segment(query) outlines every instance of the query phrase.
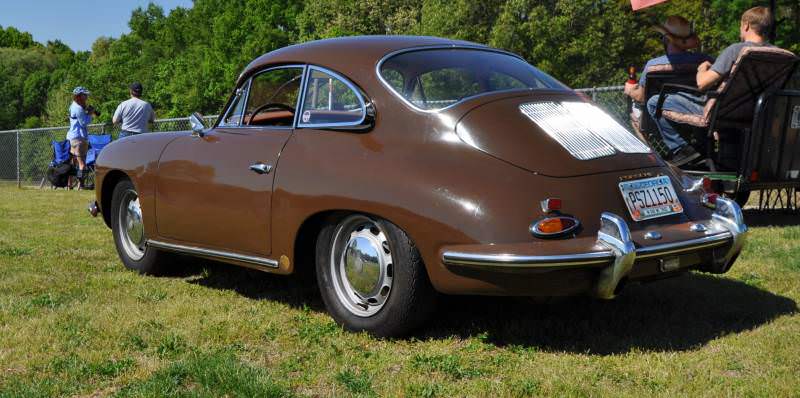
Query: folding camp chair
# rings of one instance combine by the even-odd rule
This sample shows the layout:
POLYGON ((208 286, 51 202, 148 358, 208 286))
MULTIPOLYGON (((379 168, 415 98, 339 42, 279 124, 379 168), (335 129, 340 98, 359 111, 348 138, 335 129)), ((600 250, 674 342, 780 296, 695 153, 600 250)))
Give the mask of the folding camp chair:
POLYGON ((89 147, 86 160, 86 169, 84 172, 84 186, 90 189, 94 187, 95 165, 97 158, 104 147, 112 141, 112 136, 108 133, 103 135, 89 135, 88 138, 89 147))
MULTIPOLYGON (((71 163, 72 159, 70 151, 70 144, 69 140, 64 140, 60 141, 51 141, 52 155, 52 159, 47 168, 54 167, 64 164, 71 163)), ((67 188, 72 189, 78 183, 77 179, 70 177, 67 188)), ((44 184, 47 179, 46 172, 40 183, 40 189, 43 188, 44 184)), ((52 189, 54 188, 51 184, 52 189)))
POLYGON ((800 58, 788 51, 774 47, 748 47, 742 50, 729 75, 716 90, 705 93, 708 99, 702 115, 686 114, 662 109, 666 94, 683 91, 698 93, 697 89, 689 86, 665 84, 660 93, 655 117, 664 117, 680 125, 678 131, 681 135, 690 135, 687 141, 696 146, 696 150, 706 154, 707 160, 698 164, 690 164, 680 167, 690 173, 706 175, 718 183, 716 190, 721 191, 733 197, 742 205, 746 203, 752 190, 800 187, 800 175, 796 159, 800 159, 800 138, 794 120, 800 120, 800 91, 784 90, 800 63, 800 58))
POLYGON ((695 63, 683 63, 679 64, 669 64, 651 65, 646 68, 646 79, 644 88, 645 92, 645 104, 639 104, 641 111, 639 115, 635 115, 632 111, 630 120, 632 128, 656 150, 661 156, 665 156, 668 150, 659 133, 657 126, 648 111, 646 105, 647 99, 658 95, 665 84, 677 84, 684 85, 696 88, 696 74, 699 64, 695 63))

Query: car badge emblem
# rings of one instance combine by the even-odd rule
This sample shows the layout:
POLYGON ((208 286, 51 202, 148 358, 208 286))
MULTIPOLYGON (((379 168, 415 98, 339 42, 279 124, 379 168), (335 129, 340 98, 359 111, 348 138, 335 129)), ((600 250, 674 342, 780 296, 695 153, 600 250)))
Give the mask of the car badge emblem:
POLYGON ((655 231, 648 231, 644 236, 645 239, 650 240, 659 240, 663 237, 662 236, 659 232, 655 231))

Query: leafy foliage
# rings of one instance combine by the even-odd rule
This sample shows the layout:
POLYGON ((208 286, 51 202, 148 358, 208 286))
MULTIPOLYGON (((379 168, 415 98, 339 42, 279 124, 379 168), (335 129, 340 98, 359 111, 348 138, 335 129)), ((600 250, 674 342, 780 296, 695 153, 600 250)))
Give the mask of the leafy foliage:
MULTIPOLYGON (((293 43, 346 35, 385 34, 431 35, 473 41, 513 51, 573 87, 619 84, 624 78, 627 65, 641 66, 646 60, 663 52, 660 40, 649 26, 675 13, 692 20, 701 39, 703 51, 715 55, 727 45, 738 40, 738 19, 745 9, 765 2, 757 0, 697 0, 675 1, 633 13, 628 0, 195 0, 192 8, 177 8, 168 13, 155 4, 133 10, 129 22, 130 32, 118 38, 99 37, 89 52, 74 52, 61 42, 36 43, 30 34, 10 27, 0 29, 0 129, 28 126, 65 124, 71 89, 79 84, 93 91, 91 102, 103 113, 99 121, 108 122, 117 104, 128 96, 127 85, 134 80, 144 83, 146 99, 153 103, 160 117, 183 116, 192 112, 217 113, 229 95, 236 78, 246 64, 259 55, 293 43)), ((800 53, 800 3, 795 0, 777 0, 778 45, 800 53)))

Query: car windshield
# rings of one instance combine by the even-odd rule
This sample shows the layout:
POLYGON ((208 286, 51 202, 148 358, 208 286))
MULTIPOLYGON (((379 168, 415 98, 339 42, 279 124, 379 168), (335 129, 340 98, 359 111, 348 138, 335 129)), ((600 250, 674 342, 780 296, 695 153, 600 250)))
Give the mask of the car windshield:
POLYGON ((499 52, 475 49, 451 48, 420 50, 402 53, 386 59, 380 66, 381 77, 395 92, 416 107, 423 110, 438 110, 454 104, 466 98, 490 92, 515 89, 567 89, 567 87, 552 77, 514 56, 499 52))

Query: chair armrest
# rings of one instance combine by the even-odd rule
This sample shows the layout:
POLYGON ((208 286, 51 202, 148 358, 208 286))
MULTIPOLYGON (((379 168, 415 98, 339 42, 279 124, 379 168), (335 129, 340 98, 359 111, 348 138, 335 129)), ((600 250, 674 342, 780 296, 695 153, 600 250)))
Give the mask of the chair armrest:
POLYGON ((657 119, 661 118, 663 110, 663 104, 667 96, 665 95, 680 92, 687 92, 695 94, 705 95, 709 98, 713 98, 718 95, 716 91, 703 92, 696 87, 678 84, 667 83, 662 86, 660 91, 655 114, 653 119, 657 119))

